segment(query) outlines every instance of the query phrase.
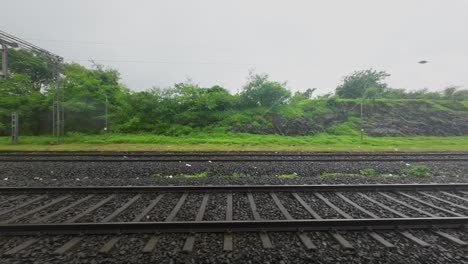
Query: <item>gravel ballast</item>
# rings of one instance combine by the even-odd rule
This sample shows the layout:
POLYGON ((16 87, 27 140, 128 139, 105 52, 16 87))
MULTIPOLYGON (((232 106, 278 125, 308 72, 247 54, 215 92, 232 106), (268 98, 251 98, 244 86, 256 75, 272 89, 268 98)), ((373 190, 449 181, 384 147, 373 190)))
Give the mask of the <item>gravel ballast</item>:
MULTIPOLYGON (((430 244, 429 248, 423 248, 394 231, 377 232, 393 244, 396 248, 385 248, 365 232, 345 232, 339 233, 354 246, 354 250, 345 249, 327 232, 306 232, 308 236, 316 246, 317 250, 307 250, 294 232, 281 232, 267 233, 275 248, 264 249, 258 233, 233 233, 234 248, 232 252, 223 251, 223 234, 195 234, 195 244, 192 252, 183 252, 182 248, 189 234, 161 234, 155 250, 150 253, 141 253, 142 249, 152 235, 123 235, 110 254, 101 254, 96 251, 113 236, 105 235, 85 236, 80 246, 67 254, 57 255, 52 252, 73 237, 69 236, 41 236, 39 241, 20 253, 0 258, 0 263, 217 263, 436 263, 468 263, 468 259, 462 247, 428 231, 410 231, 414 235, 430 244)), ((169 185, 320 184, 424 183, 468 183, 468 163, 459 161, 413 162, 409 165, 405 162, 286 162, 282 161, 268 162, 144 162, 99 162, 97 158, 94 162, 16 162, 0 161, 0 186, 86 186, 169 185), (429 166, 432 176, 422 177, 401 176, 401 171, 409 166, 429 166), (320 176, 324 173, 358 173, 364 169, 375 169, 378 175, 374 176, 320 176), (184 177, 179 174, 195 175, 206 171, 207 177, 184 177), (298 177, 280 177, 292 174, 298 177)), ((142 221, 164 221, 182 195, 167 193, 142 221)), ((275 205, 271 195, 254 193, 253 196, 261 218, 268 219, 286 219, 275 205)), ((226 194, 212 193, 209 199, 203 220, 225 220, 226 194)), ((126 195, 114 199, 91 214, 85 216, 78 222, 99 221, 134 196, 126 195)), ((233 193, 233 220, 252 220, 253 216, 246 194, 233 193)), ((175 219, 194 221, 204 195, 190 194, 175 219)), ((322 218, 343 218, 339 213, 328 207, 312 193, 298 193, 322 218)), ((294 219, 311 219, 311 217, 290 193, 277 193, 278 197, 294 219)), ((354 192, 342 192, 344 196, 380 217, 396 217, 393 213, 381 209, 354 192)), ((125 212, 117 217, 117 221, 131 221, 139 211, 155 198, 157 194, 143 196, 125 212)), ((368 196, 376 199, 395 210, 412 217, 426 217, 421 214, 372 192, 363 192, 368 196)), ((323 194, 328 200, 353 217, 370 217, 332 194, 323 194)), ((72 210, 48 220, 57 223, 74 216, 106 195, 98 195, 72 210)), ((0 237, 3 252, 33 237, 0 237)), ((444 216, 448 214, 419 204, 412 200, 397 194, 388 194, 433 214, 444 216)), ((467 231, 454 229, 445 231, 467 242, 467 231)), ((419 194, 407 193, 441 207, 441 202, 419 194)), ((20 199, 11 203, 0 205, 0 212, 26 200, 20 199)), ((438 193, 438 197, 443 197, 462 206, 468 206, 465 202, 438 193)), ((464 209, 451 206, 454 212, 468 214, 464 209)), ((57 197, 50 196, 46 200, 36 203, 42 205, 57 197)), ((31 219, 43 216, 44 212, 32 215, 31 219)), ((0 220, 5 220, 13 215, 3 215, 0 220)), ((60 206, 48 208, 47 214, 60 206)), ((74 196, 74 201, 84 196, 74 196)))

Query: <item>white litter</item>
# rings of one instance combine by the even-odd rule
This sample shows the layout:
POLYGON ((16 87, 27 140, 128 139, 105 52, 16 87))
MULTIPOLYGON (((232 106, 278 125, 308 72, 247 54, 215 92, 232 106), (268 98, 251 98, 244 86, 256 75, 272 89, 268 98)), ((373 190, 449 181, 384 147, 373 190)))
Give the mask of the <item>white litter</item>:
POLYGON ((5 181, 9 180, 7 179, 9 178, 4 178, 5 181))
POLYGON ((188 167, 191 167, 193 165, 189 164, 184 164, 188 167))

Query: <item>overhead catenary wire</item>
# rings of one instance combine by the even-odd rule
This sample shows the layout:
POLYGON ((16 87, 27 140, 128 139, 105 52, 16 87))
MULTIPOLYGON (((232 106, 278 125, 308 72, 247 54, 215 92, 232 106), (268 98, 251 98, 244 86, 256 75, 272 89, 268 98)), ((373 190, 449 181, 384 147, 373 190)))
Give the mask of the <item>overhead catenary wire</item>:
POLYGON ((39 47, 33 44, 23 40, 10 34, 0 30, 0 38, 15 43, 21 48, 27 49, 35 52, 44 54, 61 61, 64 59, 62 57, 58 55, 39 47))
MULTIPOLYGON (((242 63, 219 61, 220 62, 202 61, 178 61, 156 60, 152 60, 130 59, 121 60, 111 59, 93 59, 91 60, 99 62, 120 63, 128 63, 151 64, 173 64, 178 65, 182 64, 195 65, 222 65, 245 66, 257 66, 259 63, 242 63)), ((70 40, 49 39, 33 38, 26 38, 29 40, 42 41, 51 42, 83 44, 90 45, 106 45, 110 46, 119 45, 131 45, 131 43, 117 42, 108 42, 92 41, 70 40)), ((69 61, 82 62, 87 62, 91 59, 68 59, 69 61)))
MULTIPOLYGON (((251 63, 253 64, 243 63, 219 62, 199 62, 193 61, 195 62, 185 61, 170 61, 148 60, 122 60, 100 59, 92 59, 93 61, 102 62, 124 63, 133 63, 154 64, 185 64, 206 65, 224 65, 245 66, 254 66, 257 64, 251 63)), ((72 59, 69 61, 79 61, 83 62, 85 61, 89 62, 91 60, 87 59, 88 60, 82 59, 72 59)))

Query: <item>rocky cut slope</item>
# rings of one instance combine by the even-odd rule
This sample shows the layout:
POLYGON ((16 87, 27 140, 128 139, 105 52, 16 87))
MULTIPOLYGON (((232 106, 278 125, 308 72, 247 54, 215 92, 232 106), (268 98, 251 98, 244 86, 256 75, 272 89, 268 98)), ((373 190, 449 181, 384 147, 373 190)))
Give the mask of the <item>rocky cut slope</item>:
POLYGON ((453 136, 468 135, 468 102, 464 101, 434 100, 393 100, 385 99, 367 100, 363 102, 363 117, 360 119, 360 100, 348 100, 332 98, 328 99, 312 99, 289 105, 289 109, 280 108, 273 112, 262 115, 246 123, 233 125, 232 130, 236 132, 243 132, 259 134, 269 134, 273 133, 292 136, 303 135, 311 135, 319 133, 324 133, 342 135, 357 134, 362 126, 367 135, 376 136, 453 136), (291 106, 295 111, 290 111, 291 106))

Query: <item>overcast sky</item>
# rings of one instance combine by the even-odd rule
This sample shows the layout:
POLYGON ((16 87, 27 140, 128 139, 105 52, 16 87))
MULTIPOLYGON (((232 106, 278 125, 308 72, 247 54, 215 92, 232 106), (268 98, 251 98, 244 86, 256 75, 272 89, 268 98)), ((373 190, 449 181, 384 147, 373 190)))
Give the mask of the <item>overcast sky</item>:
POLYGON ((274 81, 288 81, 289 89, 300 90, 315 87, 322 93, 333 91, 345 75, 355 70, 370 68, 386 71, 391 74, 387 83, 396 88, 440 90, 449 85, 459 85, 468 89, 468 0, 309 0, 300 1, 250 0, 173 0, 169 1, 151 0, 15 0, 1 2, 0 29, 63 56, 68 61, 74 61, 90 67, 90 59, 117 69, 121 72, 123 83, 134 90, 143 90, 154 86, 167 87, 189 78, 202 86, 221 85, 235 92, 245 83, 250 68, 259 73, 268 73, 274 81), (417 64, 421 60, 429 60, 428 65, 417 64))

